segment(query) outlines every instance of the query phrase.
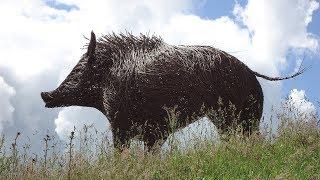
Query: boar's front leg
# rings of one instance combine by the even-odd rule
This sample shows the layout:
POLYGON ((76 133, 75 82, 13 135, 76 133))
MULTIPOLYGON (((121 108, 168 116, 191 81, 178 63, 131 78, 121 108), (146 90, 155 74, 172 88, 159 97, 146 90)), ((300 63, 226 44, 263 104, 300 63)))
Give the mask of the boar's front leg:
POLYGON ((128 125, 128 119, 126 118, 128 117, 121 115, 125 113, 117 113, 117 115, 115 116, 113 116, 111 125, 112 127, 113 138, 114 148, 115 148, 121 151, 125 149, 130 147, 130 142, 129 131, 130 129, 128 125))
POLYGON ((158 150, 159 147, 160 149, 163 143, 164 143, 168 136, 168 133, 163 126, 163 125, 160 126, 159 124, 155 123, 144 128, 144 138, 143 138, 145 146, 149 149, 147 150, 150 151, 158 150))
POLYGON ((113 131, 112 129, 113 134, 113 138, 114 148, 115 148, 121 151, 125 149, 129 148, 130 145, 127 131, 123 129, 118 127, 118 128, 113 127, 113 131))

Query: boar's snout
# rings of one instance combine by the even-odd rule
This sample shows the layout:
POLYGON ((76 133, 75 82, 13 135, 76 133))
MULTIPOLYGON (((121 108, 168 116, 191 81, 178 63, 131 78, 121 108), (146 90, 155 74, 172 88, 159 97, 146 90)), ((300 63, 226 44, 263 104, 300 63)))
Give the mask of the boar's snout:
POLYGON ((52 103, 54 98, 53 99, 52 93, 48 92, 41 92, 41 97, 45 103, 45 107, 50 107, 48 108, 53 107, 51 104, 52 103))

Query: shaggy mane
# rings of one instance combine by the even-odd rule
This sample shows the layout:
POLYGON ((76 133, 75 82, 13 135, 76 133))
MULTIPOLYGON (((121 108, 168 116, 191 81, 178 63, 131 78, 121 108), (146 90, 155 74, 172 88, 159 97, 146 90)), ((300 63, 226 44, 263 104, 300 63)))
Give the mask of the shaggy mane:
POLYGON ((112 51, 124 52, 133 51, 144 51, 142 52, 150 51, 158 47, 164 43, 161 37, 158 37, 154 35, 150 36, 142 34, 138 35, 140 36, 135 36, 128 32, 124 34, 122 33, 118 35, 114 33, 108 34, 109 35, 104 35, 100 38, 98 39, 97 43, 98 49, 108 49, 112 51))

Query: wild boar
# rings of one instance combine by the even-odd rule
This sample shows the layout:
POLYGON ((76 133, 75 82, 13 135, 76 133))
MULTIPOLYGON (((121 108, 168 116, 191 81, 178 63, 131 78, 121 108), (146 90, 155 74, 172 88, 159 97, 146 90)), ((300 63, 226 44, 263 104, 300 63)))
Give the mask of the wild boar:
POLYGON ((169 131, 168 112, 165 108, 173 108, 180 113, 177 124, 177 129, 187 126, 199 117, 204 116, 205 110, 227 109, 232 103, 234 111, 226 111, 224 122, 212 120, 214 124, 224 132, 234 123, 243 127, 244 132, 249 133, 258 128, 263 109, 263 92, 257 77, 263 78, 272 81, 282 80, 292 78, 302 73, 302 70, 289 77, 270 77, 257 73, 233 56, 221 50, 208 46, 202 46, 170 45, 164 42, 160 37, 143 35, 135 36, 128 33, 119 35, 113 34, 105 35, 96 40, 95 34, 91 31, 91 38, 87 48, 87 52, 83 55, 78 63, 58 88, 52 91, 40 93, 47 108, 71 106, 83 106, 96 108, 100 111, 109 119, 112 129, 115 148, 122 148, 127 146, 130 139, 138 135, 144 141, 148 148, 152 148, 157 141, 164 142, 171 131, 169 131), (218 104, 219 99, 223 102, 218 104), (234 119, 237 114, 237 120, 234 119))

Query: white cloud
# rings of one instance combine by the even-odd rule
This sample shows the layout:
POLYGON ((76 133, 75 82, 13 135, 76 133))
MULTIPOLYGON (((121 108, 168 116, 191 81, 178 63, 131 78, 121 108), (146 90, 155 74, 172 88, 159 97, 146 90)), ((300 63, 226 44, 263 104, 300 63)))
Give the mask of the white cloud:
POLYGON ((93 108, 77 107, 72 107, 68 108, 65 108, 59 112, 58 117, 58 118, 54 120, 56 126, 55 130, 61 139, 67 141, 71 133, 74 129, 75 127, 76 136, 79 134, 77 134, 84 126, 84 125, 88 126, 93 125, 93 126, 97 131, 102 133, 107 131, 108 130, 109 130, 110 125, 104 115, 96 110, 92 109, 93 108))
POLYGON ((199 118, 199 120, 189 125, 185 128, 180 130, 173 134, 169 136, 165 143, 163 145, 162 149, 165 151, 170 150, 171 147, 172 149, 172 143, 179 146, 176 146, 181 150, 187 150, 194 147, 196 148, 201 146, 203 142, 210 142, 215 144, 220 142, 220 137, 217 131, 217 129, 210 120, 209 118, 205 117, 201 118, 199 118))
POLYGON ((294 89, 292 90, 291 90, 287 100, 285 102, 285 106, 291 113, 299 116, 304 118, 300 118, 306 121, 308 121, 316 117, 316 113, 317 114, 315 105, 311 102, 307 100, 307 98, 306 94, 304 90, 300 90, 294 89))
POLYGON ((0 117, 0 133, 1 133, 5 125, 10 125, 12 120, 12 116, 14 111, 14 107, 12 105, 10 101, 13 96, 15 95, 15 91, 14 88, 8 85, 0 75, 0 77, 0 117))
POLYGON ((315 51, 318 47, 318 40, 314 38, 311 34, 307 32, 307 26, 311 21, 313 12, 319 7, 319 3, 313 0, 261 0, 263 1, 255 0, 249 0, 247 5, 244 7, 236 6, 234 12, 237 16, 248 29, 252 35, 252 47, 250 51, 253 58, 257 58, 261 61, 263 61, 265 65, 272 66, 277 66, 282 64, 280 63, 285 63, 285 56, 290 48, 304 48, 315 51))
POLYGON ((224 50, 230 52, 238 51, 243 50, 247 50, 250 45, 250 39, 249 34, 247 30, 242 28, 231 19, 226 16, 211 20, 207 19, 203 19, 195 15, 190 15, 178 14, 171 17, 169 23, 162 29, 158 30, 161 35, 170 43, 175 44, 191 44, 210 45, 224 50))

